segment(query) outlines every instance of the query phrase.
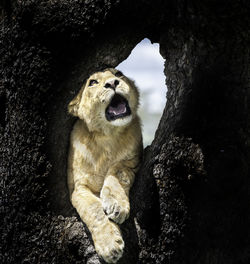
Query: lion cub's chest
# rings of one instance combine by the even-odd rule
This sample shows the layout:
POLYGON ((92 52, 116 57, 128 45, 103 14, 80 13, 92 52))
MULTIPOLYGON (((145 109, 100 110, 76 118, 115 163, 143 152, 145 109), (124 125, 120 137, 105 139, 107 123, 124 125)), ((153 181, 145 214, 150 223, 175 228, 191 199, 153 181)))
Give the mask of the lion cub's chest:
POLYGON ((104 140, 93 143, 88 144, 89 151, 92 156, 92 169, 98 173, 106 175, 107 172, 110 166, 115 163, 122 159, 123 159, 123 153, 120 153, 119 149, 119 142, 115 142, 108 140, 104 140))
POLYGON ((91 138, 87 135, 83 133, 74 133, 71 141, 73 149, 73 166, 74 181, 82 184, 86 184, 91 189, 95 192, 100 192, 103 185, 104 180, 109 168, 115 163, 124 159, 126 155, 125 148, 122 143, 118 138, 110 137, 91 138))

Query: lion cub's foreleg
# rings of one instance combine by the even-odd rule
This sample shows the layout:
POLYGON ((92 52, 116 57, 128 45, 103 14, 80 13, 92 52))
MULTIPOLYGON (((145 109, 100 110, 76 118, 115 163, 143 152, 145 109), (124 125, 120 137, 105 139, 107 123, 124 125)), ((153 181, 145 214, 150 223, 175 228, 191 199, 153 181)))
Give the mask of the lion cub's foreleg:
POLYGON ((85 185, 77 185, 72 194, 72 204, 76 209, 81 218, 85 223, 92 234, 92 238, 94 242, 97 253, 108 263, 116 263, 118 259, 122 256, 124 247, 124 241, 123 241, 119 227, 114 223, 108 219, 103 210, 102 204, 100 199, 93 194, 89 188, 85 185))
POLYGON ((100 196, 102 203, 103 208, 108 217, 114 221, 119 224, 123 223, 129 216, 130 211, 129 194, 130 187, 132 186, 134 179, 134 172, 131 168, 127 167, 125 162, 116 164, 110 168, 105 179, 104 184, 101 191, 100 196))

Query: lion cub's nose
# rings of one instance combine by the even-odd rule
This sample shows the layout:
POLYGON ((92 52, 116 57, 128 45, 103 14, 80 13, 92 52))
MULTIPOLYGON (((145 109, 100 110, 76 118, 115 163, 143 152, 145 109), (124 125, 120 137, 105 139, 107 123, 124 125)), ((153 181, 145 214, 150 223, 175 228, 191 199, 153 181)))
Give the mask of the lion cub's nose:
POLYGON ((120 82, 116 79, 112 79, 114 80, 109 80, 105 83, 104 87, 106 88, 110 88, 114 90, 115 90, 115 89, 119 83, 120 82))

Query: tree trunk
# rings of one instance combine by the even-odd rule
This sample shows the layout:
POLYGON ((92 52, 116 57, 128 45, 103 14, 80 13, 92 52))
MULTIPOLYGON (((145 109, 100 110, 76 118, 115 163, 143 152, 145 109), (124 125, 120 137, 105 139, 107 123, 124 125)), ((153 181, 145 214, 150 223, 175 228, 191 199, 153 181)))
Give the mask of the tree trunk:
POLYGON ((250 219, 250 120, 249 116, 250 80, 250 45, 250 6, 248 1, 166 1, 92 0, 88 1, 74 0, 32 1, 11 1, 12 5, 2 5, 0 48, 1 65, 0 88, 1 197, 0 201, 1 225, 0 263, 102 263, 95 251, 87 230, 69 203, 66 181, 66 166, 69 135, 74 121, 67 113, 66 106, 80 88, 85 78, 92 72, 108 67, 114 67, 126 58, 137 43, 145 37, 160 43, 160 51, 165 60, 166 83, 168 87, 167 103, 152 145, 145 150, 143 163, 131 192, 132 213, 130 219, 122 227, 126 247, 124 256, 118 263, 173 263, 184 264, 250 263, 250 232, 248 226, 250 219))

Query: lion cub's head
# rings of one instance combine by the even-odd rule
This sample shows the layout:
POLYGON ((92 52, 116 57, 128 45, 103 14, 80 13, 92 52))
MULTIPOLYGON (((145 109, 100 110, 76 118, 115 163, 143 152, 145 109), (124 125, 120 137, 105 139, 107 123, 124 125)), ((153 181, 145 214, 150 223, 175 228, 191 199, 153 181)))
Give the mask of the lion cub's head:
POLYGON ((87 80, 75 98, 69 103, 68 110, 72 115, 77 116, 85 121, 90 131, 99 131, 108 126, 126 126, 131 122, 136 115, 138 106, 139 94, 137 89, 133 82, 126 77, 119 71, 115 69, 110 68, 103 71, 92 74, 87 80))

